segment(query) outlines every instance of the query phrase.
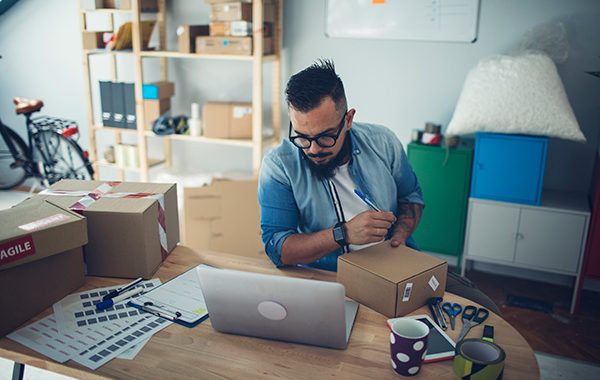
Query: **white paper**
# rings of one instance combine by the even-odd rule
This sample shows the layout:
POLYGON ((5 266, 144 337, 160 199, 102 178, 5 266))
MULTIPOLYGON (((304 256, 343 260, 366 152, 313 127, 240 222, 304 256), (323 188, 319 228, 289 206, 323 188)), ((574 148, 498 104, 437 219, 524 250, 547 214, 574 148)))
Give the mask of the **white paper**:
POLYGON ((137 355, 150 340, 150 338, 149 338, 130 348, 119 355, 116 358, 128 360, 133 360, 137 355))

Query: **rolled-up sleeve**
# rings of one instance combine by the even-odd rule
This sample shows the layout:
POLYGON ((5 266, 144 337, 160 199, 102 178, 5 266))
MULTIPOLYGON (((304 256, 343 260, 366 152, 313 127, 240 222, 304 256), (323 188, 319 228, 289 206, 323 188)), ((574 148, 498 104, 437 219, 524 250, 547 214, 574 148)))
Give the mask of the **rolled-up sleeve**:
POLYGON ((261 230, 261 235, 265 250, 268 256, 275 266, 280 267, 284 265, 281 261, 281 250, 284 242, 287 237, 297 232, 299 211, 294 197, 292 189, 286 175, 281 168, 281 163, 274 157, 267 155, 263 161, 259 177, 258 200, 260 206, 261 230))
POLYGON ((397 186, 398 204, 405 203, 414 203, 424 205, 423 195, 417 177, 408 161, 406 154, 402 145, 396 136, 394 136, 388 140, 390 143, 393 151, 392 172, 397 186))

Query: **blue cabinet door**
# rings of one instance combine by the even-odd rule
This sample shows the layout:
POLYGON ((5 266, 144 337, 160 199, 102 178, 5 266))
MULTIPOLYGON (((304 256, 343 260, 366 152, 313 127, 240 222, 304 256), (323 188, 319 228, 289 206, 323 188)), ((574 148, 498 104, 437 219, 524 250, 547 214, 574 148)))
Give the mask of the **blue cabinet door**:
POLYGON ((547 151, 548 138, 519 135, 477 133, 476 138, 475 155, 472 180, 471 197, 526 204, 540 205, 547 151))

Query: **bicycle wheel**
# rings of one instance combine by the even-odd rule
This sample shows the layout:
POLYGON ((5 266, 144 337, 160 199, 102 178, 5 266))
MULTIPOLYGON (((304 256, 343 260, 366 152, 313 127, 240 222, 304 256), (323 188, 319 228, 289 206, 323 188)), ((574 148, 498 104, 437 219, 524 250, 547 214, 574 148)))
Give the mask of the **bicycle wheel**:
POLYGON ((37 132, 34 136, 34 141, 35 147, 33 156, 35 161, 43 163, 43 168, 39 168, 41 176, 48 180, 50 185, 62 179, 68 179, 89 180, 93 179, 93 171, 92 166, 80 147, 75 141, 65 137, 57 132, 49 130, 44 130, 37 132))
MULTIPOLYGON (((26 171, 22 165, 15 165, 15 160, 11 153, 5 140, 4 135, 0 135, 0 190, 5 190, 10 189, 19 185, 26 179, 26 171)), ((6 135, 11 141, 20 156, 24 159, 27 157, 27 146, 20 136, 6 126, 6 135)))

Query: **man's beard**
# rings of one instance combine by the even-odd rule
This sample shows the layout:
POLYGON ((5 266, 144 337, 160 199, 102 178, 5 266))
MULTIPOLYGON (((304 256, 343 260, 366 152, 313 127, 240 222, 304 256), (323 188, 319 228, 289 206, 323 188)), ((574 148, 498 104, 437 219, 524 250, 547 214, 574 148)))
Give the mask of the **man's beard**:
MULTIPOLYGON (((346 134, 346 137, 343 145, 337 156, 327 163, 320 165, 314 163, 302 149, 301 151, 308 163, 309 167, 311 171, 319 180, 328 179, 332 178, 335 174, 337 168, 343 164, 346 159, 349 155, 351 150, 351 143, 350 134, 346 134)), ((324 155, 319 154, 310 157, 325 157, 330 155, 328 154, 324 155)))

